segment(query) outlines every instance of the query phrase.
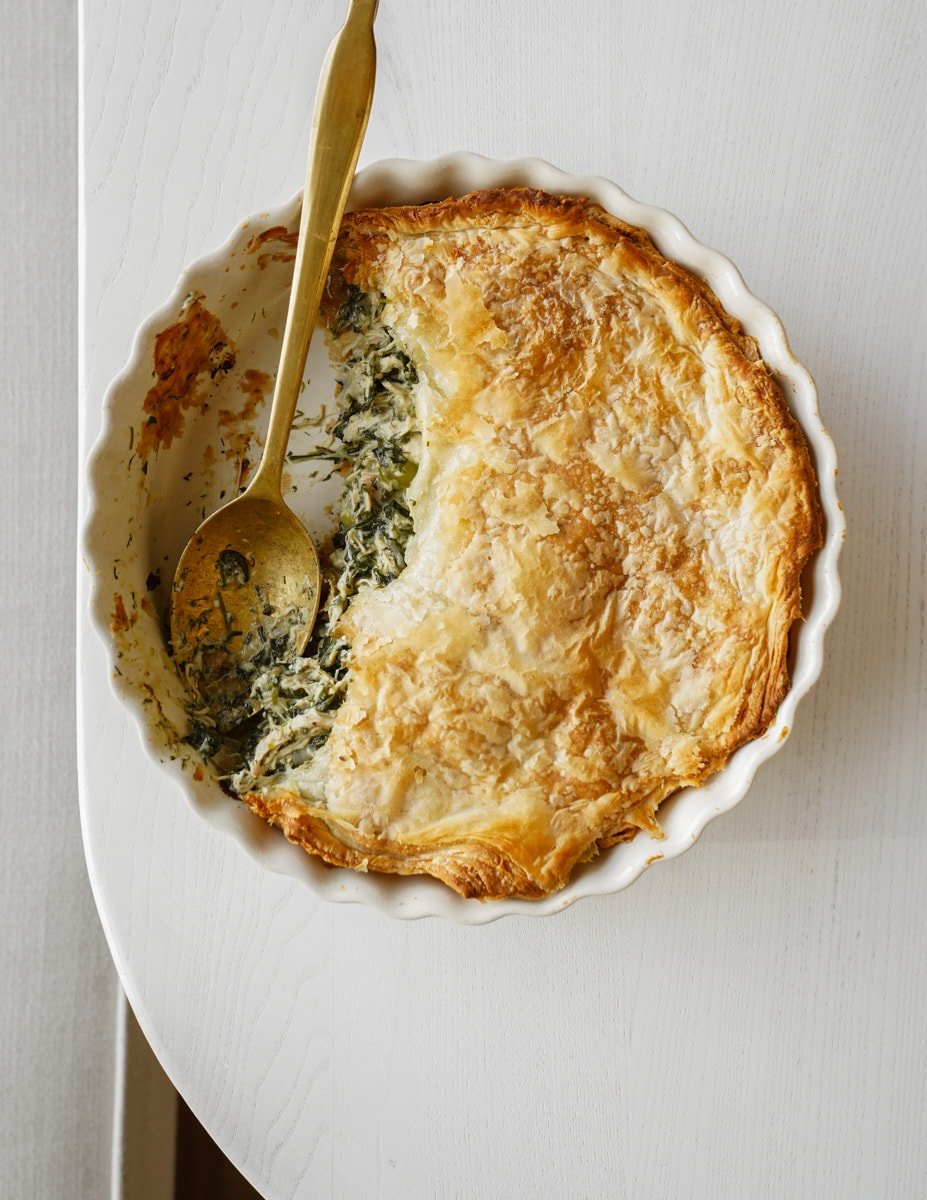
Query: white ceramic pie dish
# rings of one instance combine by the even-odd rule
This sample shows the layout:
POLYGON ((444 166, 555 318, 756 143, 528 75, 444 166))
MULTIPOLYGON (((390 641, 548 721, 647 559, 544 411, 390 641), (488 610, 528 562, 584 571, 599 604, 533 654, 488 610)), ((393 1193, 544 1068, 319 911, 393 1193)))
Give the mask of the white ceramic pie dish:
MULTIPOLYGON (((779 318, 750 293, 730 260, 697 242, 671 213, 638 203, 605 179, 568 175, 535 158, 500 162, 464 153, 432 161, 384 160, 357 175, 348 207, 425 202, 483 187, 526 185, 557 193, 589 196, 619 218, 646 230, 662 253, 704 277, 726 308, 757 341, 807 439, 817 471, 825 523, 825 542, 804 575, 805 620, 794 629, 791 650, 791 687, 766 735, 738 749, 724 768, 701 788, 684 788, 660 807, 664 839, 656 842, 642 833, 578 869, 565 890, 542 900, 467 901, 431 878, 366 875, 329 867, 288 842, 202 772, 194 756, 177 742, 186 729, 181 688, 165 648, 163 620, 176 558, 202 516, 235 492, 243 457, 254 459, 269 405, 258 406, 255 421, 243 424, 228 415, 241 410, 257 381, 275 370, 292 268, 291 248, 273 233, 297 229, 300 199, 245 221, 222 248, 188 268, 171 298, 137 333, 129 364, 106 395, 103 431, 90 459, 90 510, 84 533, 85 555, 93 573, 92 618, 110 649, 115 691, 135 720, 151 760, 178 780, 196 813, 219 832, 233 836, 263 867, 296 878, 325 899, 366 903, 400 919, 439 915, 466 924, 481 924, 507 914, 548 915, 585 896, 617 892, 630 884, 652 863, 673 858, 692 845, 708 821, 741 801, 759 765, 779 749, 794 723, 796 706, 821 672, 824 634, 841 599, 836 564, 844 534, 844 518, 835 491, 836 454, 820 419, 813 380, 791 353, 779 318), (177 322, 186 297, 196 296, 222 327, 224 344, 217 352, 215 378, 203 381, 206 411, 188 410, 181 435, 142 465, 136 451, 143 401, 152 383, 156 335, 177 322)), ((301 409, 303 420, 290 445, 295 455, 312 443, 314 417, 333 396, 333 382, 322 337, 314 340, 301 409)), ((292 463, 292 507, 317 536, 328 528, 336 484, 310 479, 313 463, 292 463)))

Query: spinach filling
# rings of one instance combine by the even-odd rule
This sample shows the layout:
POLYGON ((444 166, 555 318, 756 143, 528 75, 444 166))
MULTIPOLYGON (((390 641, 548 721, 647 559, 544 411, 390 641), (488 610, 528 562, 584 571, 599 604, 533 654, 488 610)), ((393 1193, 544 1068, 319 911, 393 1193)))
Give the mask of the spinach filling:
POLYGON ((244 667, 249 676, 248 717, 231 732, 221 733, 215 720, 202 710, 192 712, 190 743, 228 775, 232 790, 239 794, 280 784, 291 770, 305 766, 325 743, 346 692, 350 649, 336 625, 360 590, 386 586, 404 570, 406 547, 414 527, 405 493, 417 470, 421 443, 412 396, 418 373, 383 317, 383 299, 350 285, 332 327, 336 377, 340 386, 330 444, 316 449, 314 456, 332 461, 345 477, 338 512, 338 528, 322 558, 323 598, 315 629, 304 655, 293 654, 284 630, 263 640, 260 650, 244 667))

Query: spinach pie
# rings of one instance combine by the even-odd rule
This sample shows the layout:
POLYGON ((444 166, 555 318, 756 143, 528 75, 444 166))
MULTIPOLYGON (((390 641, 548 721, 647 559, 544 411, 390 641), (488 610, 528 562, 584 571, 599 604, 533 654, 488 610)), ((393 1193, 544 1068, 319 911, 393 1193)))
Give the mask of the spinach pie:
POLYGON ((659 837, 659 807, 676 789, 705 782, 741 745, 766 731, 789 684, 787 658, 790 629, 801 616, 800 577, 823 532, 816 481, 804 438, 758 350, 702 280, 660 255, 646 235, 585 200, 502 188, 421 206, 359 211, 345 216, 326 293, 325 317, 340 389, 324 455, 345 476, 336 532, 322 552, 326 594, 312 642, 301 656, 280 636, 251 664, 249 717, 237 730, 216 730, 201 713, 200 734, 234 792, 293 841, 329 863, 359 870, 435 876, 466 897, 540 897, 562 888, 576 865, 640 831, 659 837))

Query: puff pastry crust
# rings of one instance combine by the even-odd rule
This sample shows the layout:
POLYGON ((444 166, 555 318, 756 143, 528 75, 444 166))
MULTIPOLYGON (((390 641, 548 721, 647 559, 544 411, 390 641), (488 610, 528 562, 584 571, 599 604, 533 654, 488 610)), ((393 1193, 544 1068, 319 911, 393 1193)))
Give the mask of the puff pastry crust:
POLYGON ((291 839, 332 864, 374 871, 434 875, 465 896, 536 898, 563 887, 576 864, 641 830, 658 837, 657 808, 677 788, 704 782, 745 742, 764 733, 788 687, 789 628, 801 615, 800 574, 822 538, 816 481, 804 440, 756 346, 700 279, 661 256, 644 233, 583 200, 514 189, 478 192, 430 205, 354 212, 344 219, 328 287, 331 307, 347 283, 384 295, 388 323, 399 332, 418 369, 422 459, 409 495, 415 523, 403 573, 387 587, 359 594, 341 622, 351 646, 351 681, 321 760, 316 796, 271 790, 246 796, 247 802, 291 839))

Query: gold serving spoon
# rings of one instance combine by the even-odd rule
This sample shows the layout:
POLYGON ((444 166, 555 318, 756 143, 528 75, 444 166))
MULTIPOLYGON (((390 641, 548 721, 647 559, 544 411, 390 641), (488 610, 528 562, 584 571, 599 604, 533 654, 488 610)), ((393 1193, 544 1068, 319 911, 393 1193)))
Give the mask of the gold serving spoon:
POLYGON ((245 672, 238 669, 270 643, 302 653, 312 631, 318 608, 321 581, 318 554, 309 533, 282 500, 281 475, 308 352, 335 243, 372 104, 376 58, 373 24, 379 0, 351 0, 346 21, 328 49, 316 95, 293 281, 267 434, 260 465, 245 492, 207 518, 187 544, 177 566, 172 592, 171 635, 176 665, 221 729, 230 729, 247 715, 245 672))

